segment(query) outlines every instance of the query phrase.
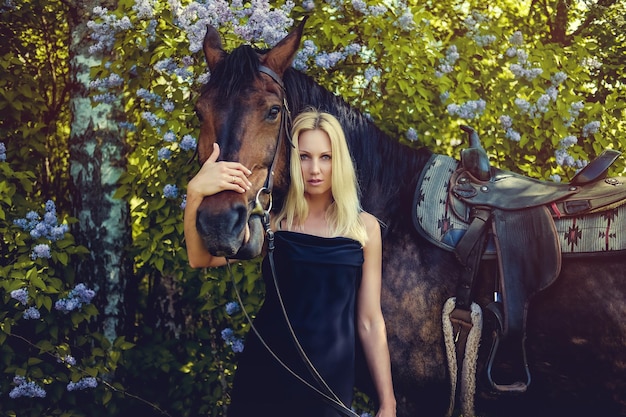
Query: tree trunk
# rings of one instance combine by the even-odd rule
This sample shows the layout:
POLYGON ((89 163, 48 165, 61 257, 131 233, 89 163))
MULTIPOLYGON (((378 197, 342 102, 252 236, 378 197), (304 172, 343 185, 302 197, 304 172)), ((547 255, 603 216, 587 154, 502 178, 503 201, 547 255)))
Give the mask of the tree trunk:
POLYGON ((90 67, 98 65, 100 60, 89 52, 90 41, 87 23, 92 17, 92 11, 95 5, 115 9, 115 4, 91 0, 74 0, 72 7, 70 22, 71 39, 70 52, 73 89, 70 100, 70 110, 72 115, 71 130, 69 141, 72 213, 79 220, 73 230, 79 244, 86 246, 90 251, 90 255, 76 265, 76 283, 83 281, 97 290, 96 304, 99 309, 100 329, 110 342, 114 340, 124 325, 124 311, 123 307, 125 284, 132 270, 132 265, 124 252, 130 241, 129 208, 125 201, 113 198, 118 181, 126 166, 126 152, 125 141, 117 127, 116 116, 122 110, 111 104, 100 104, 93 106, 89 97, 90 67))
POLYGON ((568 12, 570 5, 568 0, 557 0, 556 9, 556 14, 552 28, 551 27, 552 42, 562 45, 566 44, 567 33, 568 19, 568 12))

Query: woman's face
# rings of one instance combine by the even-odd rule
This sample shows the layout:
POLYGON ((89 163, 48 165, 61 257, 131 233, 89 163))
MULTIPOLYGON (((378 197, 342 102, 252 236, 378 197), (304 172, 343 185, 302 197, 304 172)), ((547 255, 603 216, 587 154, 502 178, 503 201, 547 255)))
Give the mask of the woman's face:
POLYGON ((299 134, 298 142, 302 174, 304 181, 305 189, 305 193, 311 196, 328 194, 332 196, 332 155, 330 138, 325 131, 317 129, 304 131, 299 134))

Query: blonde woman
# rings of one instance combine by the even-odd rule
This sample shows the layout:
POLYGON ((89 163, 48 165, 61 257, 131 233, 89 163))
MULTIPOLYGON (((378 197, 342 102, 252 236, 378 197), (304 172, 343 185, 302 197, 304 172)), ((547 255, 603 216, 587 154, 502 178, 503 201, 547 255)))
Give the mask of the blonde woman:
MULTIPOLYGON (((300 381, 275 360, 254 332, 250 332, 238 364, 228 413, 228 417, 251 416, 287 416, 338 417, 343 415, 310 387, 335 395, 348 409, 352 402, 354 382, 355 338, 359 336, 379 399, 378 417, 394 417, 396 405, 393 389, 385 326, 380 304, 382 249, 380 227, 377 218, 361 210, 355 172, 342 128, 334 115, 309 109, 293 120, 292 137, 294 145, 290 160, 291 184, 283 207, 273 220, 275 235, 274 263, 278 285, 289 319, 303 351, 323 380, 313 377, 297 349, 283 315, 278 296, 273 286, 273 276, 267 257, 263 263, 263 274, 267 290, 266 299, 254 322, 264 342, 297 375, 307 382, 300 381), (325 391, 323 384, 327 384, 333 392, 325 391)), ((216 266, 225 264, 227 259, 214 257, 205 250, 195 227, 195 212, 203 197, 228 189, 244 192, 250 185, 247 176, 251 171, 236 162, 216 162, 220 150, 216 145, 214 152, 188 186, 185 214, 185 234, 191 266, 216 266), (236 185, 221 182, 217 173, 224 168, 237 171, 236 185)))

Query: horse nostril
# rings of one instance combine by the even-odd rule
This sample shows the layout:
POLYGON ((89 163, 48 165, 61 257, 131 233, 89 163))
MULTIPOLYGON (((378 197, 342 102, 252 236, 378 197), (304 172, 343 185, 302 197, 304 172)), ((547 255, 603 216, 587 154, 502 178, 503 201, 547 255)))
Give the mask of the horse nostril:
POLYGON ((196 220, 196 228, 208 251, 214 255, 225 256, 229 256, 237 253, 243 242, 248 216, 247 206, 240 202, 238 202, 224 210, 215 212, 215 207, 199 207, 196 220))

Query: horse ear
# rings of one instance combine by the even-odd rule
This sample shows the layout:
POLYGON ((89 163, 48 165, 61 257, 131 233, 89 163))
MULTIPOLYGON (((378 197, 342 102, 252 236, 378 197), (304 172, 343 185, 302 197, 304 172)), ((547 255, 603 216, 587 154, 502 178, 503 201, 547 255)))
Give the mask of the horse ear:
POLYGON ((209 68, 212 73, 219 62, 226 56, 226 52, 222 48, 222 44, 220 35, 218 31, 211 25, 207 25, 207 31, 204 38, 203 45, 203 49, 206 61, 209 68))
POLYGON ((278 75, 282 76, 286 70, 290 67, 295 56, 299 48, 305 24, 308 17, 305 17, 299 25, 261 58, 264 65, 275 71, 278 75))

